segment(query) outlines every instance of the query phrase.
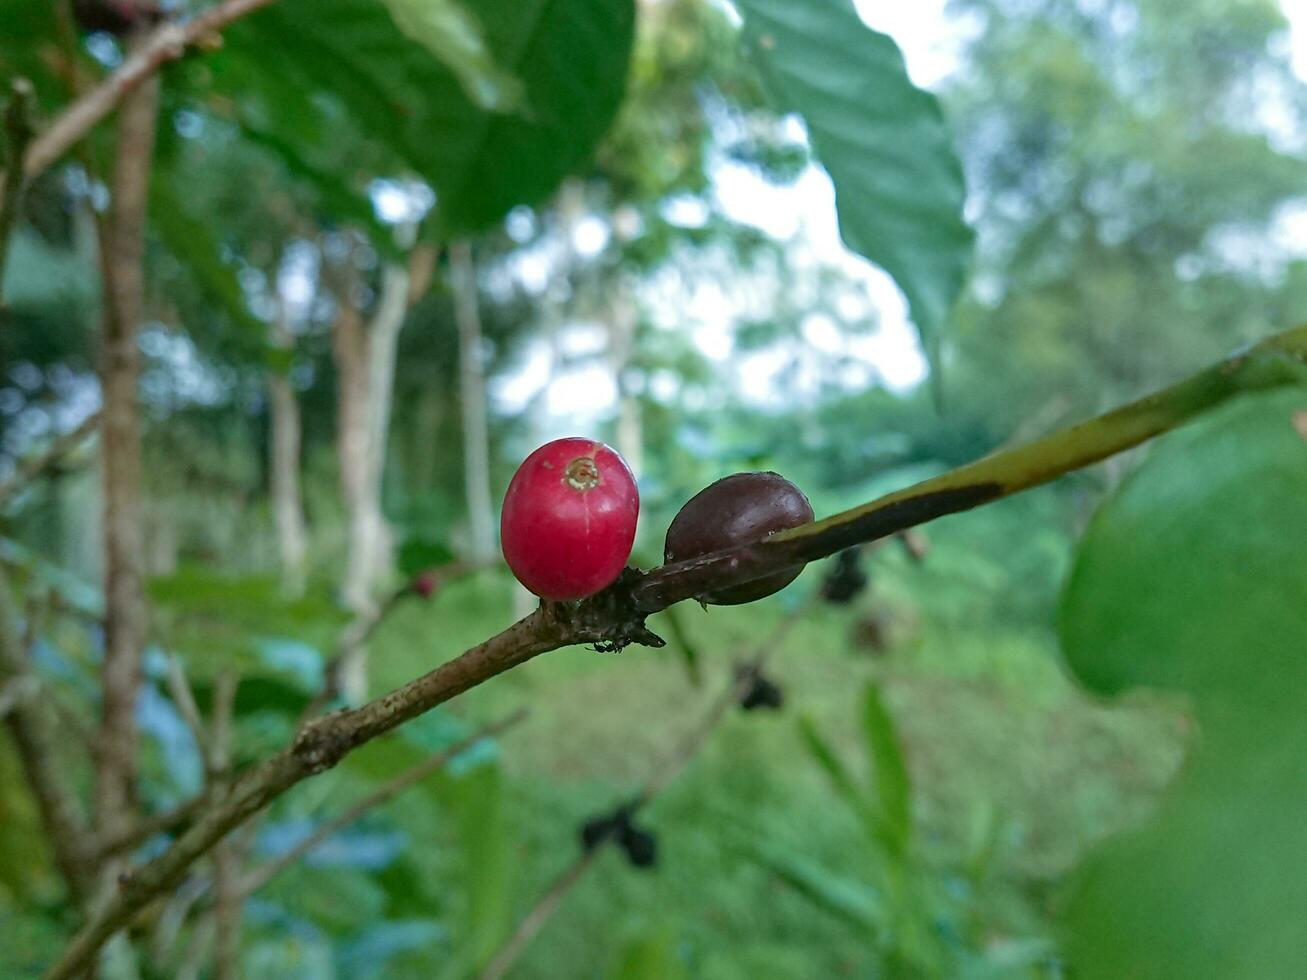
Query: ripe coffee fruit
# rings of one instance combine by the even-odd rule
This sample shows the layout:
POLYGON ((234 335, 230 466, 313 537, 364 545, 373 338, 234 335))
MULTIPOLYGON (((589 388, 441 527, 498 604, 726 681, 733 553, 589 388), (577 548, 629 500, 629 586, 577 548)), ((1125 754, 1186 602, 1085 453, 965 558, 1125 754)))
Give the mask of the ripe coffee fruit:
MULTIPOLYGON (((776 532, 809 523, 815 518, 810 502, 797 486, 775 472, 749 472, 728 476, 703 489, 685 504, 669 526, 665 543, 665 561, 669 563, 686 560, 762 538, 776 532)), ((788 585, 801 573, 803 566, 798 565, 750 582, 701 596, 702 601, 712 604, 729 605, 751 602, 773 594, 788 585)))
POLYGON ((602 590, 617 578, 629 559, 638 520, 639 498, 634 478, 624 459, 608 445, 590 439, 571 437, 552 441, 533 452, 519 467, 506 492, 501 519, 501 540, 504 557, 515 576, 528 590, 546 600, 562 601, 579 599, 602 590))

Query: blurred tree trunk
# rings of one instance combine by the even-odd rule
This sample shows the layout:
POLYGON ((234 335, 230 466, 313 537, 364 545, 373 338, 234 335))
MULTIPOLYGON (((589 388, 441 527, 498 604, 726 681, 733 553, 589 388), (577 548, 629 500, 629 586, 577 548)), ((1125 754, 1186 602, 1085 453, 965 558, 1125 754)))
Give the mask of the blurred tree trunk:
MULTIPOLYGON (((144 258, 147 202, 159 104, 159 81, 153 76, 123 100, 118 117, 116 155, 102 261, 104 277, 104 329, 101 376, 103 402, 101 448, 103 470, 105 631, 102 670, 102 715, 96 750, 95 808, 97 832, 111 837, 132 823, 136 787, 138 740, 135 712, 146 626, 146 612, 143 585, 144 542, 142 529, 141 456, 138 393, 141 363, 138 338, 144 307, 144 258)), ((115 871, 106 867, 106 879, 115 871)))
POLYGON ((628 284, 620 277, 615 285, 608 318, 609 336, 609 358, 618 398, 618 415, 616 431, 616 447, 638 478, 642 471, 643 439, 642 415, 639 398, 631 389, 627 371, 633 353, 638 325, 638 316, 634 298, 628 284))
MULTIPOLYGON (((382 492, 398 337, 412 305, 426 292, 434 266, 434 252, 427 244, 413 248, 407 263, 391 262, 383 271, 381 294, 371 320, 366 323, 354 300, 356 282, 349 282, 339 295, 340 307, 332 339, 338 378, 338 417, 337 450, 347 518, 347 558, 342 590, 346 604, 356 615, 367 615, 375 608, 375 592, 390 562, 391 535, 382 510, 382 492)), ((366 650, 361 646, 342 655, 340 674, 341 693, 350 701, 362 700, 366 692, 366 650)), ((403 228, 404 245, 412 243, 416 228, 403 228)))
POLYGON ((469 518, 472 559, 476 562, 488 561, 494 556, 494 508, 489 481, 489 441, 486 406, 486 395, 478 291, 475 265, 468 242, 462 241, 450 246, 451 276, 459 338, 460 366, 460 401, 463 432, 466 504, 469 518))
MULTIPOLYGON (((302 596, 305 586, 306 534, 300 483, 302 424, 298 399, 288 371, 273 370, 268 373, 269 410, 271 430, 269 466, 273 515, 278 539, 282 593, 291 598, 302 596)), ((275 347, 289 351, 293 345, 293 339, 283 323, 274 329, 273 342, 275 347)))

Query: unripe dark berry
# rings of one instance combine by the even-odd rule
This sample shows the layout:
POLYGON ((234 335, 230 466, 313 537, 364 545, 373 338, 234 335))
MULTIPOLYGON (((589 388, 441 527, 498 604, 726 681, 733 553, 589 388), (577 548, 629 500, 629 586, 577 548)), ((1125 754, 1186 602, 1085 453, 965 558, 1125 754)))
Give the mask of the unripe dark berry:
POLYGON ((561 601, 580 599, 604 589, 618 577, 629 559, 638 520, 639 496, 634 477, 622 457, 608 445, 585 438, 571 437, 550 442, 529 455, 514 475, 505 497, 501 522, 501 540, 504 557, 515 576, 528 590, 546 600, 561 601))
MULTIPOLYGON (((814 515, 810 502, 797 486, 774 472, 737 473, 717 481, 695 495, 682 508, 668 528, 665 544, 665 559, 668 563, 686 560, 762 538, 773 533, 812 522, 814 515)), ((788 585, 801 573, 803 566, 798 565, 753 581, 701 596, 703 602, 721 605, 747 603, 773 594, 788 585)))

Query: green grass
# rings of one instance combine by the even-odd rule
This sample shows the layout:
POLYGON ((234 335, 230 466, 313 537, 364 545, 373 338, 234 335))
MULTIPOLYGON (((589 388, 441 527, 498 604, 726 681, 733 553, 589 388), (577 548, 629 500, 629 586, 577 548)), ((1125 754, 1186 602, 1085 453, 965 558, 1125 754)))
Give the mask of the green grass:
MULTIPOLYGON (((911 773, 917 838, 929 861, 944 868, 967 860, 985 827, 992 828, 993 918, 1039 932, 1057 883, 1094 841, 1143 817, 1180 762, 1185 717, 1171 703, 1143 696, 1115 706, 1092 703, 1066 680, 1049 627, 1035 623, 966 625, 967 616, 934 615, 928 591, 915 609, 907 597, 919 585, 896 559, 877 561, 883 580, 852 609, 816 606, 789 635, 772 664, 788 700, 783 713, 732 714, 688 768, 648 810, 645 819, 660 837, 660 863, 652 873, 631 869, 616 852, 605 853, 523 957, 514 978, 602 977, 629 940, 666 931, 695 978, 737 978, 868 975, 869 937, 822 912, 749 859, 742 844, 756 837, 843 874, 857 876, 867 856, 857 825, 800 746, 796 722, 799 712, 813 715, 851 763, 862 764, 855 713, 857 693, 868 678, 878 679, 894 716, 911 773), (897 625, 890 649, 870 652, 851 641, 856 621, 877 603, 889 605, 897 625)), ((512 846, 512 915, 515 920, 577 852, 578 823, 634 791, 698 719, 729 676, 733 661, 776 626, 783 614, 780 599, 743 608, 683 609, 684 622, 704 656, 704 684, 693 687, 676 652, 633 649, 613 656, 576 648, 551 653, 461 698, 453 710, 467 718, 484 720, 523 703, 532 705, 531 718, 503 741, 512 846)), ((489 574, 453 586, 430 604, 409 603, 381 630, 372 647, 372 678, 378 691, 401 683, 510 622, 508 584, 489 574)), ((813 588, 819 574, 811 569, 795 589, 813 588)))

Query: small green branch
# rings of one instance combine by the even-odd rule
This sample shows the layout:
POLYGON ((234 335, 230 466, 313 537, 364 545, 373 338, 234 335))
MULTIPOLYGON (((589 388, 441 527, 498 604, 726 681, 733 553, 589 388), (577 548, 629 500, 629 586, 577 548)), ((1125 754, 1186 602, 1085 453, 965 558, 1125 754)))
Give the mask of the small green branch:
POLYGON ((11 237, 19 215, 25 182, 22 162, 36 131, 34 120, 35 91, 31 82, 24 78, 16 78, 11 85, 11 97, 4 115, 5 143, 5 158, 9 162, 4 174, 4 186, 0 193, 0 307, 3 307, 3 284, 11 237))
POLYGON ((1003 451, 815 523, 779 533, 761 541, 653 570, 630 589, 633 603, 641 613, 650 613, 682 600, 759 578, 781 568, 825 558, 847 547, 882 538, 948 514, 959 512, 1038 486, 1102 460, 1177 428, 1237 394, 1292 384, 1307 384, 1307 325, 1274 336, 1223 361, 1185 381, 1086 422, 1028 444, 1003 451))

